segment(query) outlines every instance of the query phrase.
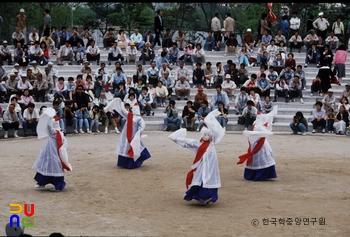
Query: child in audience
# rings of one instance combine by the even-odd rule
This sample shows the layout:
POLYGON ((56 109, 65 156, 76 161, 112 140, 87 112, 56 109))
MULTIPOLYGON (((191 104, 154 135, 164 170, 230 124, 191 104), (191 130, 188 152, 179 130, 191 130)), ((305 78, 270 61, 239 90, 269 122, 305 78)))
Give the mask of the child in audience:
POLYGON ((99 128, 99 107, 98 105, 94 105, 92 109, 91 109, 89 113, 90 127, 91 130, 90 131, 92 132, 94 125, 96 128, 96 132, 99 133, 100 133, 99 128))
POLYGON ((74 79, 73 77, 69 77, 68 80, 67 86, 68 98, 71 100, 73 100, 73 95, 76 89, 76 82, 75 84, 74 79))
POLYGON ((136 95, 139 96, 141 94, 142 90, 142 89, 145 85, 143 82, 143 78, 138 78, 138 82, 134 85, 134 87, 136 91, 136 95))
POLYGON ((327 123, 328 133, 334 133, 334 126, 333 128, 334 121, 336 117, 334 113, 334 112, 333 108, 329 108, 328 110, 328 114, 326 115, 326 119, 327 123))

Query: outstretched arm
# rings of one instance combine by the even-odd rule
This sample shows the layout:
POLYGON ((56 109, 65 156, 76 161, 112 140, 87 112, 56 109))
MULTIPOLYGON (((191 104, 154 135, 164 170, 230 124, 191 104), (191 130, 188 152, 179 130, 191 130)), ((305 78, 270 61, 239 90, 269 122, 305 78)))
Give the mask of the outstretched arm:
POLYGON ((198 146, 199 148, 200 143, 198 140, 185 138, 186 134, 186 129, 182 128, 181 128, 170 135, 169 138, 177 144, 182 147, 194 152, 197 152, 198 146))
POLYGON ((127 118, 128 112, 125 108, 124 105, 123 101, 119 98, 115 98, 103 109, 107 112, 113 112, 111 111, 116 110, 122 117, 127 118))

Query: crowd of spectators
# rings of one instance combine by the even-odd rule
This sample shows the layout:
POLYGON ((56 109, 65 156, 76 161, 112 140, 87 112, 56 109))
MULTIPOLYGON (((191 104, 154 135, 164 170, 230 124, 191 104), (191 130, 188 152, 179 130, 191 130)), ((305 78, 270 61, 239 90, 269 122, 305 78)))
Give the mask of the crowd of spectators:
MULTIPOLYGON (((107 55, 108 66, 114 65, 112 69, 106 67, 106 63, 101 61, 101 51, 88 27, 79 33, 75 26, 69 31, 64 25, 58 33, 54 26, 40 37, 34 28, 27 39, 18 25, 15 30, 13 39, 14 51, 9 50, 8 42, 4 40, 0 49, 0 102, 9 104, 4 114, 7 120, 3 122, 6 138, 8 129, 18 130, 19 124, 23 126, 24 136, 28 136, 28 128, 32 128, 35 136, 36 121, 40 113, 34 103, 50 101, 60 117, 61 130, 66 133, 66 127, 72 125, 75 133, 86 133, 99 132, 99 123, 105 125, 105 133, 109 132, 110 124, 117 134, 125 122, 117 112, 104 112, 104 108, 113 97, 120 97, 131 111, 136 102, 140 105, 142 115, 153 116, 155 107, 164 107, 164 131, 170 130, 169 124, 175 124, 179 127, 183 126, 189 130, 200 131, 205 117, 211 110, 218 109, 222 112, 217 121, 226 129, 229 109, 234 109, 244 123, 246 129, 252 124, 257 113, 269 113, 280 96, 286 103, 293 102, 297 99, 303 104, 303 95, 306 91, 306 76, 302 64, 294 59, 293 49, 297 48, 299 52, 305 47, 305 68, 312 63, 319 68, 311 87, 310 96, 317 92, 323 98, 322 105, 326 106, 332 80, 337 77, 337 84, 341 86, 341 80, 345 75, 346 49, 340 39, 344 34, 344 30, 338 31, 337 27, 341 22, 339 17, 333 26, 331 32, 327 35, 327 21, 321 12, 313 25, 318 30, 310 29, 304 39, 299 35, 300 21, 295 12, 287 26, 285 17, 277 33, 271 32, 271 26, 267 14, 263 14, 259 22, 259 31, 256 39, 252 34, 252 30, 248 29, 242 40, 242 45, 238 45, 234 29, 235 22, 228 13, 225 17, 222 29, 218 13, 212 20, 212 30, 206 38, 204 44, 189 42, 180 29, 175 37, 168 28, 154 37, 151 30, 147 30, 143 36, 137 28, 128 38, 122 29, 117 33, 110 27, 103 37, 103 48, 107 55), (66 60, 69 66, 75 62, 83 68, 73 77, 65 78, 59 75, 59 70, 51 59, 51 55, 56 55, 56 64, 61 67, 66 60), (206 51, 220 51, 220 47, 224 48, 224 62, 209 62, 206 57, 206 51), (136 68, 132 76, 124 72, 123 65, 135 62, 136 68), (185 108, 177 108, 175 101, 182 98, 187 101, 185 108), (13 69, 8 73, 2 65, 6 61, 10 65, 14 62, 13 69), (203 90, 212 88, 216 90, 210 99, 203 90), (192 87, 198 89, 193 101, 189 99, 192 87), (160 40, 161 48, 155 52, 154 47, 160 40), (94 61, 98 66, 96 71, 91 70, 94 61), (232 51, 234 60, 225 58, 232 51), (182 119, 178 116, 182 110, 182 119), (194 128, 196 121, 198 126, 194 128)), ((341 110, 335 105, 342 104, 340 100, 330 106, 336 114, 341 110)), ((348 83, 342 97, 349 97, 350 84, 348 83)), ((162 14, 159 10, 155 20, 161 18, 162 14)), ((313 126, 325 128, 322 124, 318 123, 313 126)))

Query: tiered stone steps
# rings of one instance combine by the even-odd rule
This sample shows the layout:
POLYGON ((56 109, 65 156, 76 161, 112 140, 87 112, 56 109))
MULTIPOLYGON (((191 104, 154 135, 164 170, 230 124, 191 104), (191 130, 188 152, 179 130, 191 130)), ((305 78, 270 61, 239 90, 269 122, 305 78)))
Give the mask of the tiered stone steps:
MULTIPOLYGON (((309 122, 309 130, 313 129, 310 122, 312 117, 311 113, 315 103, 318 100, 322 100, 322 97, 315 94, 311 98, 310 93, 311 82, 315 77, 317 75, 318 69, 315 64, 311 64, 306 68, 304 69, 305 51, 299 52, 293 52, 296 63, 302 65, 305 72, 307 81, 306 88, 303 92, 304 104, 301 104, 297 98, 296 102, 285 103, 282 97, 274 104, 279 106, 278 113, 275 119, 274 126, 274 131, 286 132, 290 131, 289 124, 292 120, 292 118, 297 111, 301 111, 308 120, 309 122)), ((164 108, 159 107, 153 110, 156 114, 153 116, 143 116, 146 123, 146 130, 162 130, 163 126, 164 108)), ((206 62, 210 61, 214 67, 217 62, 220 62, 224 65, 229 58, 238 65, 237 57, 232 53, 227 56, 224 56, 224 51, 213 51, 211 52, 205 51, 206 62)), ((76 77, 83 65, 67 65, 61 66, 53 65, 58 70, 59 76, 63 76, 67 80, 68 76, 76 77)), ((237 124, 237 117, 235 109, 233 107, 233 101, 231 100, 228 118, 227 131, 239 131, 243 130, 243 125, 237 124)), ((336 97, 339 97, 345 87, 343 86, 348 82, 350 82, 350 78, 343 78, 342 82, 342 86, 332 85, 332 88, 336 97)), ((101 62, 105 62, 107 68, 111 74, 114 68, 114 61, 110 67, 108 64, 107 57, 108 51, 100 47, 101 51, 101 62)), ((128 65, 126 64, 122 66, 127 76, 132 76, 136 70, 135 62, 128 65)), ((173 97, 176 101, 176 106, 179 110, 179 116, 181 116, 183 107, 187 104, 185 100, 177 101, 173 94, 173 97)), ((259 71, 259 67, 247 67, 248 73, 256 73, 259 71)), ((204 89, 204 93, 208 93, 209 101, 216 89, 204 89)), ((198 89, 192 88, 190 95, 189 100, 193 100, 198 89)), ((92 71, 95 72, 99 66, 95 62, 91 62, 92 71)), ((4 66, 9 74, 13 67, 4 62, 4 66)), ((37 102, 36 104, 37 108, 44 104, 47 106, 51 106, 50 102, 41 103, 37 102)), ((347 59, 346 68, 350 72, 350 59, 347 59)), ((51 60, 56 65, 56 56, 51 54, 51 60)), ((194 70, 192 65, 185 65, 190 71, 194 70)), ((174 66, 171 72, 173 77, 175 72, 176 66, 174 66)), ((7 104, 0 104, 3 109, 7 108, 7 104)), ((275 91, 271 90, 271 96, 273 97, 275 91)), ((256 48, 252 55, 255 56, 257 50, 256 48)), ((150 66, 144 65, 146 70, 150 66)), ((159 48, 156 46, 155 51, 157 52, 159 48)), ((239 93, 239 89, 236 89, 236 94, 239 93)), ((44 70, 44 66, 39 66, 40 68, 44 70)))

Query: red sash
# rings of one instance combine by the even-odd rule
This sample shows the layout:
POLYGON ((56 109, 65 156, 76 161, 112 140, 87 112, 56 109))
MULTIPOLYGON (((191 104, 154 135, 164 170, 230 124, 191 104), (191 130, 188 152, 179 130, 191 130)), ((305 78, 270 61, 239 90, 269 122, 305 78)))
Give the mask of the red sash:
POLYGON ((133 113, 129 112, 127 118, 127 127, 126 134, 127 140, 130 145, 129 146, 129 150, 128 148, 127 155, 130 157, 128 158, 133 158, 134 154, 133 149, 130 143, 131 143, 133 136, 133 113))
POLYGON ((57 145, 57 149, 58 155, 60 159, 62 166, 62 168, 67 170, 70 171, 71 171, 69 167, 63 162, 62 161, 60 155, 59 149, 60 151, 60 149, 63 145, 63 141, 60 131, 56 130, 56 135, 57 145))
MULTIPOLYGON (((207 149, 210 143, 209 139, 208 141, 204 141, 199 147, 197 153, 193 162, 193 164, 197 163, 203 156, 207 149)), ((188 187, 192 182, 194 171, 196 171, 196 168, 188 172, 186 179, 186 186, 188 190, 188 187)))
POLYGON ((251 145, 249 141, 249 145, 247 153, 240 156, 239 157, 240 160, 236 163, 238 164, 242 164, 246 159, 247 161, 246 165, 247 164, 248 165, 250 164, 252 160, 252 156, 258 152, 262 147, 265 141, 265 136, 264 138, 260 138, 257 143, 252 152, 251 149, 251 145))

